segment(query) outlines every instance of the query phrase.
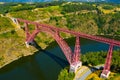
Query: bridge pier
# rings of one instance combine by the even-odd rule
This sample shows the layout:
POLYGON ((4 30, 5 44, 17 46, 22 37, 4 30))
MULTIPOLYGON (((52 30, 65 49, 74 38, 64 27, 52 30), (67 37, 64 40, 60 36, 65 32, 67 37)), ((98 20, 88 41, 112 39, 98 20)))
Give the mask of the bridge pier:
POLYGON ((104 78, 108 78, 110 73, 110 71, 108 70, 104 70, 101 74, 101 76, 99 77, 104 78))
POLYGON ((112 58, 113 45, 114 44, 110 44, 109 50, 107 56, 106 60, 103 71, 102 72, 100 77, 103 78, 108 78, 108 77, 110 73, 110 66, 112 58))
POLYGON ((34 41, 26 42, 25 42, 27 49, 29 46, 30 45, 36 47, 37 43, 33 40, 34 41))
POLYGON ((77 35, 76 37, 76 41, 75 45, 74 52, 72 59, 72 64, 70 64, 70 70, 68 71, 72 72, 76 72, 78 69, 79 68, 82 66, 82 62, 80 60, 80 52, 81 54, 80 45, 80 39, 77 35))
POLYGON ((82 62, 80 61, 76 62, 75 62, 70 65, 70 69, 69 72, 76 72, 78 69, 79 68, 82 66, 82 62))

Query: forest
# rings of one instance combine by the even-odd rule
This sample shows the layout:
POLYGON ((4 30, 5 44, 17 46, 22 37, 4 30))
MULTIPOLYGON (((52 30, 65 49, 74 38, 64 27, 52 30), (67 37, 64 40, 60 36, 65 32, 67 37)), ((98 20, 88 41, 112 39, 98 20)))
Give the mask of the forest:
POLYGON ((35 3, 31 3, 33 4, 29 3, 28 4, 26 3, 12 3, 12 2, 10 3, 0 4, 1 9, 0 7, 0 12, 1 14, 5 14, 10 12, 14 12, 24 10, 31 10, 37 8, 44 8, 45 7, 59 5, 63 3, 64 2, 59 1, 61 2, 53 1, 55 2, 47 2, 35 3))

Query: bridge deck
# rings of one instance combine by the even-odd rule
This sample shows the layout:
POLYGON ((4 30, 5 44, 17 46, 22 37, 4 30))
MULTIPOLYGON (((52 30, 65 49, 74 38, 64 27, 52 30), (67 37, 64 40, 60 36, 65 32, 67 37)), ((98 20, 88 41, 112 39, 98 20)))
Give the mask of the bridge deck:
POLYGON ((95 36, 91 35, 78 32, 76 32, 72 30, 65 29, 61 28, 56 28, 56 27, 45 24, 42 24, 35 22, 30 21, 17 18, 17 19, 19 22, 23 22, 36 25, 37 26, 47 28, 58 31, 69 33, 73 35, 77 36, 88 39, 93 40, 100 42, 102 42, 108 44, 113 44, 115 46, 119 46, 120 48, 120 41, 115 40, 102 37, 95 36))

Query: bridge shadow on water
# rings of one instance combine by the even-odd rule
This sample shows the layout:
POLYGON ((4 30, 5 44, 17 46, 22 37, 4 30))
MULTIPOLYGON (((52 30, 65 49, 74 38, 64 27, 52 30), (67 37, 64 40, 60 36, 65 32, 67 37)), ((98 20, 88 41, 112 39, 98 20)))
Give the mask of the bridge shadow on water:
POLYGON ((63 68, 67 66, 65 65, 69 65, 68 61, 65 60, 59 57, 48 51, 44 50, 39 50, 39 52, 42 52, 48 56, 52 59, 63 68))
POLYGON ((57 56, 53 53, 50 52, 46 50, 41 49, 41 47, 36 43, 38 42, 34 41, 34 45, 31 46, 34 46, 38 51, 34 53, 41 53, 42 52, 48 56, 61 66, 63 68, 67 66, 68 65, 69 65, 68 61, 65 60, 57 56))

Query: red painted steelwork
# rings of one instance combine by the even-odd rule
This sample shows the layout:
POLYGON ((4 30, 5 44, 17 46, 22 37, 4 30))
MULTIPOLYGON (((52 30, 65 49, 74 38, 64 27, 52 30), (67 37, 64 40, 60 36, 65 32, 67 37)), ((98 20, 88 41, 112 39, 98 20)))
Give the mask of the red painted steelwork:
POLYGON ((64 53, 64 54, 66 57, 66 58, 70 64, 72 64, 72 60, 71 62, 72 58, 71 60, 72 56, 72 50, 71 49, 65 41, 66 40, 62 40, 64 39, 58 34, 60 33, 55 34, 57 33, 51 35, 55 36, 54 37, 54 38, 57 42, 64 53))
POLYGON ((34 40, 35 36, 41 31, 43 32, 47 32, 51 34, 52 36, 57 42, 64 53, 64 54, 66 57, 69 63, 71 64, 75 62, 79 61, 80 51, 80 44, 79 39, 80 37, 88 39, 93 40, 104 43, 109 44, 110 44, 110 46, 107 56, 103 72, 104 73, 106 74, 106 72, 104 71, 108 70, 109 72, 110 68, 110 65, 112 57, 112 54, 113 46, 119 46, 120 48, 120 41, 118 41, 111 39, 100 37, 87 34, 79 33, 81 32, 76 32, 71 30, 60 28, 56 28, 56 27, 44 24, 42 24, 35 22, 30 21, 21 19, 18 18, 17 20, 20 24, 20 22, 24 22, 25 24, 26 40, 26 42, 30 42, 34 40), (63 32, 72 34, 72 35, 76 36, 76 42, 74 52, 74 54, 73 54, 71 49, 68 45, 59 34, 59 32, 63 32), (28 28, 28 24, 33 24, 35 25, 35 29, 31 35, 28 28))
POLYGON ((77 35, 76 40, 74 51, 73 58, 72 56, 73 61, 71 62, 78 62, 80 57, 80 40, 78 36, 77 35))
POLYGON ((112 58, 113 45, 111 44, 109 48, 106 60, 104 68, 102 72, 102 73, 107 75, 107 74, 110 70, 110 66, 112 58))
POLYGON ((43 28, 53 29, 54 30, 64 32, 69 33, 73 35, 77 36, 88 39, 93 40, 104 43, 109 44, 113 43, 114 46, 120 46, 120 41, 118 41, 106 38, 95 36, 87 34, 79 33, 81 32, 76 32, 71 30, 60 28, 56 28, 56 27, 45 24, 42 24, 35 22, 30 21, 17 18, 18 22, 24 22, 25 23, 37 25, 43 28))

